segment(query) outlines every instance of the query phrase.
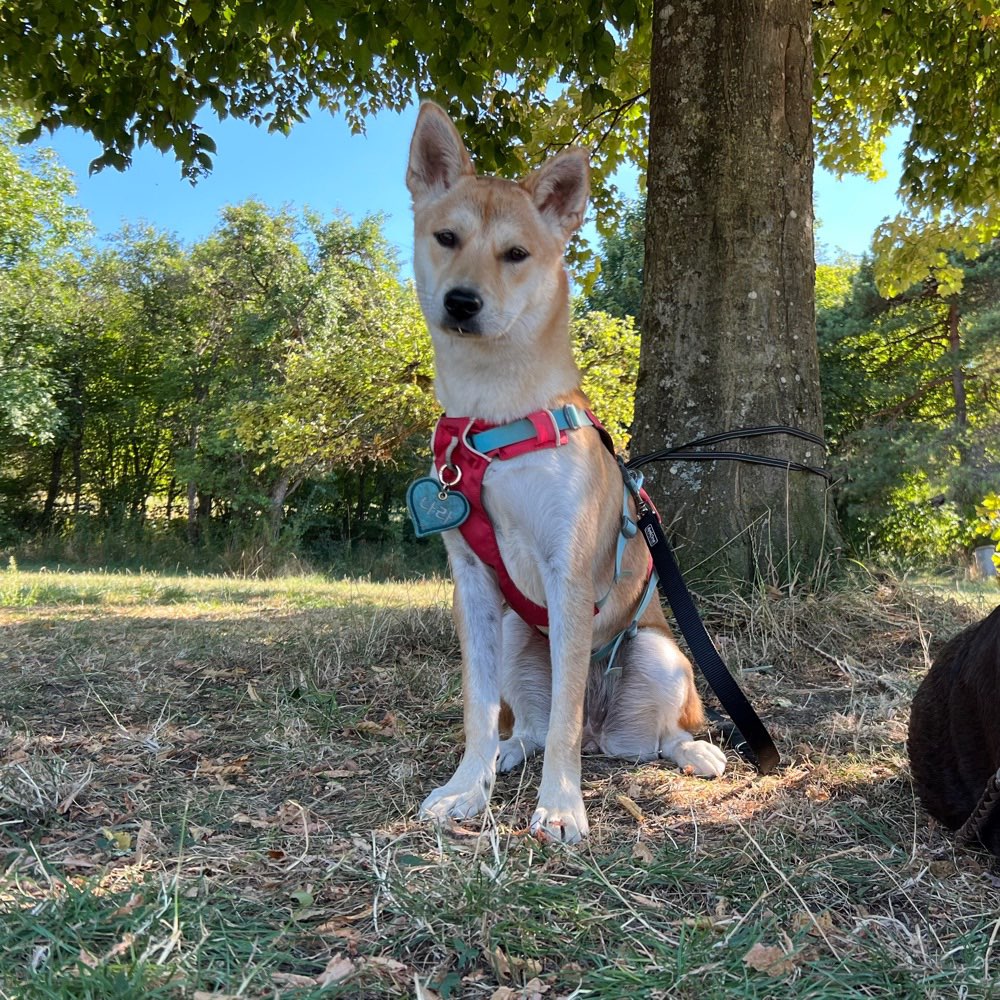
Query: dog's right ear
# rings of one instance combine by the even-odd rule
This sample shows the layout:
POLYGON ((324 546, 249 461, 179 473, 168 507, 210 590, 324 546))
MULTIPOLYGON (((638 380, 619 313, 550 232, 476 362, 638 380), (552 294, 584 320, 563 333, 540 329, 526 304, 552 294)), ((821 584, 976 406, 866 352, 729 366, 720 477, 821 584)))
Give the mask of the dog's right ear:
POLYGON ((406 182, 415 203, 426 197, 442 193, 449 188, 462 176, 476 174, 468 152, 457 130, 445 112, 437 104, 426 102, 421 105, 411 143, 406 182))

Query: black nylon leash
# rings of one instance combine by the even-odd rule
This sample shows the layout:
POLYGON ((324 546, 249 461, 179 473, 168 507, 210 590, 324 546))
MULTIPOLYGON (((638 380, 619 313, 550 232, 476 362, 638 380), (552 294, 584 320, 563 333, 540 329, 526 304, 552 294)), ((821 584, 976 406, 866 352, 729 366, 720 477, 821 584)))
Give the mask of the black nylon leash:
POLYGON ((696 662, 739 732, 742 741, 733 745, 762 774, 770 774, 780 764, 780 756, 768 731, 724 663, 707 632, 679 569, 657 513, 645 499, 624 461, 619 458, 622 475, 636 503, 639 529, 650 551, 658 576, 659 587, 666 598, 696 662))
POLYGON ((833 477, 830 472, 823 468, 755 453, 729 451, 697 450, 729 440, 776 435, 796 437, 825 449, 826 442, 817 435, 784 424, 742 428, 737 430, 712 434, 684 444, 633 459, 626 463, 628 469, 637 469, 648 463, 670 459, 688 461, 708 461, 731 460, 780 468, 792 471, 814 473, 832 483, 833 477))

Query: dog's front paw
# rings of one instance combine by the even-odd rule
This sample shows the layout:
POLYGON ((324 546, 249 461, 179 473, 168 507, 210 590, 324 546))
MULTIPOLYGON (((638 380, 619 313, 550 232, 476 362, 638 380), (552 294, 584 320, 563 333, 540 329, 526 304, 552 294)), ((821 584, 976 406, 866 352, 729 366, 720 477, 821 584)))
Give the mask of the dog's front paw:
POLYGON ((589 835, 589 826, 582 797, 578 797, 577 801, 562 807, 547 807, 540 803, 532 816, 530 827, 531 834, 541 839, 567 843, 577 843, 589 835))
POLYGON ((725 753, 718 747, 704 740, 688 740, 677 743, 669 749, 668 754, 685 773, 706 777, 717 777, 722 775, 727 763, 725 753))
POLYGON ((476 816, 484 810, 490 798, 490 782, 485 778, 471 785, 457 784, 453 780, 431 792, 422 803, 418 812, 418 818, 442 823, 450 819, 463 820, 476 816))

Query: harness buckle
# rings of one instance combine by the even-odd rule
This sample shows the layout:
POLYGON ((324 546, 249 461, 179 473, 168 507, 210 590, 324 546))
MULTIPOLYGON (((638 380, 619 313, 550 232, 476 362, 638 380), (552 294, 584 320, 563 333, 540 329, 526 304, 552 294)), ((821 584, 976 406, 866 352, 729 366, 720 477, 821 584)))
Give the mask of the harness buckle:
POLYGON ((573 430, 580 429, 583 425, 579 418, 577 407, 573 404, 565 404, 562 409, 563 414, 567 423, 568 428, 573 430))
POLYGON ((622 519, 621 527, 620 531, 621 535, 628 539, 635 537, 638 531, 638 525, 630 516, 626 515, 622 519))

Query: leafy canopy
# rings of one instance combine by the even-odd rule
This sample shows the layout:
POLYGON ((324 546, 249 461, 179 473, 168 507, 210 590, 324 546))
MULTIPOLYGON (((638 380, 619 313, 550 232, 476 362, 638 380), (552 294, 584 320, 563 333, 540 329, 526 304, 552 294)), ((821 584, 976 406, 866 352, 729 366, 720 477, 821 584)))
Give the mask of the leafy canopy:
POLYGON ((197 0, 185 4, 91 3, 51 0, 43 5, 24 0, 4 5, 0 17, 0 88, 37 114, 34 136, 42 129, 71 124, 92 133, 106 148, 94 166, 126 167, 137 143, 146 141, 177 156, 186 175, 195 176, 210 169, 214 143, 194 119, 208 107, 222 118, 231 114, 284 132, 305 116, 314 98, 326 109, 343 110, 359 130, 365 117, 383 108, 399 109, 411 102, 414 92, 448 94, 452 111, 487 115, 493 128, 481 132, 480 155, 499 160, 506 145, 518 136, 523 97, 541 90, 554 74, 592 81, 583 88, 584 100, 593 107, 610 99, 600 82, 612 70, 618 52, 614 34, 627 38, 640 14, 635 2, 553 0, 541 6, 521 0, 508 4, 456 4, 434 0, 402 5, 388 0, 309 3, 299 0, 268 4, 235 0, 219 3, 197 0), (484 139, 491 130, 498 136, 495 146, 484 139))
POLYGON ((85 214, 73 202, 75 191, 70 172, 60 165, 51 149, 17 149, 16 137, 28 123, 27 117, 19 112, 0 116, 0 270, 7 270, 27 260, 45 260, 65 250, 88 230, 85 214))
POLYGON ((22 113, 0 116, 0 439, 9 434, 43 440, 52 437, 59 421, 55 398, 59 384, 47 364, 62 337, 68 334, 67 298, 72 296, 61 275, 70 265, 66 258, 89 228, 84 213, 71 201, 75 193, 69 172, 60 166, 51 150, 17 149, 15 137, 28 121, 22 113))
POLYGON ((1000 233, 1000 15, 995 0, 938 0, 890 5, 834 0, 819 7, 814 34, 817 70, 815 100, 819 163, 834 171, 883 176, 882 159, 887 133, 896 126, 907 130, 899 191, 908 211, 882 223, 876 237, 876 280, 885 295, 895 296, 931 274, 945 293, 959 290, 964 272, 953 256, 956 251, 970 258, 1000 233))
MULTIPOLYGON (((104 147, 93 168, 127 166, 137 144, 148 142, 178 158, 185 175, 194 178, 210 169, 215 145, 201 123, 205 112, 240 117, 284 132, 305 116, 314 100, 325 110, 343 111, 357 130, 374 111, 404 108, 417 94, 435 97, 456 117, 484 169, 516 174, 550 150, 578 142, 594 149, 595 203, 602 231, 609 234, 616 217, 615 193, 607 181, 625 160, 645 170, 651 0, 512 0, 465 4, 428 0, 413 3, 286 0, 270 5, 233 0, 164 4, 14 0, 0 8, 0 93, 35 116, 27 137, 67 124, 89 131, 104 147)), ((834 170, 880 174, 886 134, 896 125, 907 129, 901 190, 910 213, 886 225, 880 237, 882 287, 905 288, 931 269, 958 280, 945 255, 955 248, 970 252, 1000 231, 996 177, 1000 176, 1000 18, 994 0, 935 0, 887 7, 879 0, 822 0, 814 5, 815 119, 820 162, 834 170)))

